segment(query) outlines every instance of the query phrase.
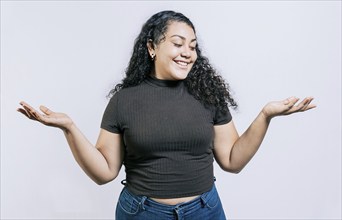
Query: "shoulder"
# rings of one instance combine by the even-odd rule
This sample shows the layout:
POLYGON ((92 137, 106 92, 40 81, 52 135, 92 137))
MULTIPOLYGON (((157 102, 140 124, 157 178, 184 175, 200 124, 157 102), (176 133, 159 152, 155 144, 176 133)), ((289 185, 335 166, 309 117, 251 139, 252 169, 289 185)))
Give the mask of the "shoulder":
POLYGON ((213 115, 214 121, 214 125, 220 125, 228 123, 232 120, 232 116, 228 107, 229 106, 225 106, 224 110, 217 107, 213 106, 211 110, 213 115))
POLYGON ((140 84, 135 86, 123 88, 118 91, 114 94, 112 96, 110 99, 110 103, 114 104, 118 106, 129 106, 135 103, 139 102, 139 103, 154 92, 155 91, 151 91, 151 89, 144 81, 140 84))
POLYGON ((134 86, 127 87, 120 90, 119 93, 121 93, 121 96, 125 96, 133 94, 141 93, 141 92, 150 88, 150 86, 145 82, 147 81, 144 81, 139 84, 134 86))
POLYGON ((111 99, 119 99, 131 97, 132 95, 139 94, 144 88, 143 89, 145 83, 143 82, 140 84, 135 86, 127 87, 121 89, 111 96, 111 99))

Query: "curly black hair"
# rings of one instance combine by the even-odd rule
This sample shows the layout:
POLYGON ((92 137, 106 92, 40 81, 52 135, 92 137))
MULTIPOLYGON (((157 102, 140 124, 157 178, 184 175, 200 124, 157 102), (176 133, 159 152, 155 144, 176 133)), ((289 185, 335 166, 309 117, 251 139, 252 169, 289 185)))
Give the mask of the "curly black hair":
MULTIPOLYGON (((152 72, 154 67, 154 63, 151 59, 148 52, 147 44, 150 40, 154 45, 158 45, 161 41, 165 39, 165 34, 169 25, 173 22, 181 22, 185 23, 191 27, 196 34, 195 28, 192 22, 187 17, 180 13, 172 11, 162 11, 155 14, 144 24, 140 33, 135 40, 134 45, 133 52, 126 70, 126 77, 110 91, 108 96, 110 97, 123 88, 132 87, 138 85, 146 79, 152 72)), ((202 53, 197 43, 196 45, 197 59, 194 64, 185 81, 185 84, 191 94, 197 99, 207 106, 216 106, 220 111, 225 112, 227 105, 235 109, 237 108, 237 104, 231 95, 229 85, 224 80, 210 64, 208 58, 202 55, 202 53)))

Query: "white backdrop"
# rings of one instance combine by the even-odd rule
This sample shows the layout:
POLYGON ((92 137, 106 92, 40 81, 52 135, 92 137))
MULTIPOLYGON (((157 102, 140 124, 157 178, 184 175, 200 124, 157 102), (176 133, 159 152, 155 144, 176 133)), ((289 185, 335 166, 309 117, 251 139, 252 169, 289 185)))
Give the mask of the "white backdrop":
POLYGON ((138 1, 1 1, 1 219, 112 219, 124 174, 123 168, 117 180, 103 186, 96 185, 82 171, 73 158, 62 132, 58 129, 46 127, 26 119, 16 111, 19 101, 24 100, 36 107, 43 104, 54 110, 69 114, 92 143, 96 141, 103 112, 107 103, 106 94, 122 77, 133 47, 133 42, 144 22, 153 14, 162 10, 170 9, 182 12, 191 19, 196 26, 199 40, 205 54, 231 85, 240 107, 238 112, 233 111, 234 121, 240 133, 246 129, 264 105, 269 101, 283 99, 289 96, 313 96, 318 107, 306 113, 274 119, 261 149, 243 171, 237 175, 223 172, 215 163, 215 174, 217 178, 217 185, 227 216, 231 219, 341 219, 341 1, 222 1, 214 2, 198 1, 150 2, 138 1))

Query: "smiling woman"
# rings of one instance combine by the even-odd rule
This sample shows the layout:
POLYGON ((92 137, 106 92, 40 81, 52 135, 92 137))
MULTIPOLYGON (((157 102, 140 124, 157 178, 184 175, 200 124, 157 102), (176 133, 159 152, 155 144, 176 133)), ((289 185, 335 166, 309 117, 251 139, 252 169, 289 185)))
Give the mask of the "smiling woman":
POLYGON ((209 106, 215 106, 224 113, 227 109, 227 105, 236 108, 237 104, 230 94, 229 86, 211 65, 208 59, 203 56, 199 45, 197 41, 195 28, 192 22, 183 14, 171 11, 163 11, 154 15, 144 24, 140 33, 136 39, 133 53, 126 71, 126 76, 123 80, 122 84, 118 84, 109 94, 113 95, 122 88, 138 85, 149 76, 152 76, 162 80, 184 80, 188 91, 197 99, 209 106))
POLYGON ((187 76, 197 58, 196 47, 196 37, 193 29, 188 24, 179 22, 171 22, 168 27, 168 30, 164 39, 159 45, 154 45, 152 41, 148 41, 148 49, 151 57, 154 57, 155 63, 154 67, 153 74, 156 78, 166 80, 184 80, 187 76))
POLYGON ((21 102, 22 107, 17 110, 32 120, 36 120, 46 125, 61 128, 76 160, 89 177, 99 184, 105 184, 116 178, 122 165, 125 165, 126 179, 117 204, 116 219, 225 219, 226 217, 214 183, 213 162, 214 158, 224 171, 239 173, 252 158, 261 145, 271 119, 277 116, 306 111, 315 107, 311 102, 313 98, 309 97, 296 105, 299 99, 294 97, 266 104, 257 117, 240 137, 234 125, 229 109, 237 106, 229 91, 229 87, 211 66, 207 58, 203 56, 196 40, 196 31, 190 20, 181 13, 170 11, 163 11, 154 15, 144 24, 140 33, 135 42, 134 49, 123 81, 110 91, 111 98, 104 113, 99 136, 95 148, 86 138, 71 119, 65 113, 56 113, 43 106, 39 109, 44 113, 41 114, 25 102, 21 102))

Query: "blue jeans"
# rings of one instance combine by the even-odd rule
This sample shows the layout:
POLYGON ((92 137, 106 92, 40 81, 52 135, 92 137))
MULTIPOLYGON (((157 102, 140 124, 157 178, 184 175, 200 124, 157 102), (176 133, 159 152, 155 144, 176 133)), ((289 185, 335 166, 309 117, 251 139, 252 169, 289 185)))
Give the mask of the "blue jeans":
POLYGON ((204 193, 200 196, 191 201, 174 205, 168 205, 159 203, 145 196, 138 196, 128 191, 126 187, 123 188, 118 201, 116 209, 116 219, 119 220, 225 220, 226 218, 219 196, 214 185, 210 191, 204 193))

